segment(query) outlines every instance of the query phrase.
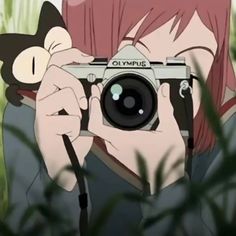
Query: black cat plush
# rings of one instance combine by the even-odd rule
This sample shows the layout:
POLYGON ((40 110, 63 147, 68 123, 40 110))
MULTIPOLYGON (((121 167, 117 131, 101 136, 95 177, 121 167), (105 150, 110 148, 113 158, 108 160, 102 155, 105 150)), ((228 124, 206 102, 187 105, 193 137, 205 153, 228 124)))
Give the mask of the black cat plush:
POLYGON ((9 102, 16 106, 21 106, 23 97, 19 92, 21 90, 26 90, 33 91, 38 89, 44 73, 46 70, 49 59, 52 53, 71 47, 71 39, 66 29, 66 27, 62 17, 54 5, 49 2, 44 2, 41 9, 37 31, 35 35, 18 34, 12 33, 0 35, 0 60, 4 62, 1 70, 1 74, 4 81, 9 85, 6 90, 6 97, 9 102))

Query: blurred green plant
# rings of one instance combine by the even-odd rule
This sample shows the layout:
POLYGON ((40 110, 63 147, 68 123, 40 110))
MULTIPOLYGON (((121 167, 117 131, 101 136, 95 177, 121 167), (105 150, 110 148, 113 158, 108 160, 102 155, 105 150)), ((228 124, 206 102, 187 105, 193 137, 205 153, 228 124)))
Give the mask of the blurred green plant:
MULTIPOLYGON (((38 18, 41 7, 43 0, 24 0, 20 1, 14 0, 0 0, 0 16, 0 34, 5 33, 21 33, 34 34, 37 28, 38 18)), ((2 129, 0 129, 0 218, 3 217, 7 207, 7 183, 6 174, 4 166, 3 150, 2 129)), ((6 103, 5 94, 5 90, 6 86, 1 78, 0 79, 0 120, 1 122, 6 103)))
POLYGON ((236 61, 236 12, 234 9, 232 12, 231 24, 230 33, 231 33, 230 36, 230 49, 232 50, 230 50, 233 61, 236 61))

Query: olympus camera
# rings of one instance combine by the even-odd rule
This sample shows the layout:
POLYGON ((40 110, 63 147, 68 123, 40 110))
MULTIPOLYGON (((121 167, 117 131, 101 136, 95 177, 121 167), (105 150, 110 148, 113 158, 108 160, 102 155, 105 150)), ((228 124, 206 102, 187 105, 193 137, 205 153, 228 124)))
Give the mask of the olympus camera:
MULTIPOLYGON (((63 69, 74 75, 83 85, 87 99, 91 94, 91 88, 92 84, 102 83, 104 87, 101 96, 101 107, 103 115, 103 121, 105 125, 112 126, 119 129, 126 130, 151 130, 156 128, 159 122, 157 110, 157 90, 162 83, 170 83, 170 100, 174 109, 174 115, 183 136, 188 136, 188 132, 193 115, 191 92, 192 92, 192 80, 190 67, 185 64, 185 58, 167 58, 165 64, 155 61, 150 61, 137 49, 133 46, 129 45, 123 48, 109 61, 106 59, 96 59, 90 64, 69 65, 63 66, 63 69)), ((88 111, 82 111, 81 131, 81 135, 89 135, 87 129, 89 116, 88 111)))

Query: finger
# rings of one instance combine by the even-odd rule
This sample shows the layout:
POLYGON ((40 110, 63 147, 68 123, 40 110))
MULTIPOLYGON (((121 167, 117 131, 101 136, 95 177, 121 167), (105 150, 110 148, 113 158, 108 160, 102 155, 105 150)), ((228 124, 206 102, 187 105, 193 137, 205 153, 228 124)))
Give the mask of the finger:
POLYGON ((74 91, 70 88, 64 88, 50 95, 36 104, 36 109, 41 111, 42 114, 51 115, 55 114, 63 109, 70 115, 75 116, 82 117, 80 107, 75 95, 74 91))
POLYGON ((121 135, 121 130, 111 127, 107 126, 103 124, 103 115, 101 110, 100 101, 98 97, 94 96, 92 98, 91 96, 90 109, 90 115, 88 127, 88 130, 94 134, 106 140, 111 142, 120 135, 121 135))
POLYGON ((177 123, 174 117, 173 111, 173 107, 170 100, 170 87, 168 83, 165 83, 161 85, 158 90, 158 112, 160 123, 158 127, 156 128, 158 129, 161 127, 165 126, 169 126, 177 123))
POLYGON ((91 90, 91 97, 97 97, 100 101, 101 94, 100 90, 98 86, 99 85, 92 85, 91 90))
POLYGON ((48 64, 48 67, 52 66, 50 65, 55 65, 59 67, 73 63, 88 63, 94 60, 94 57, 86 54, 80 51, 79 49, 75 48, 72 48, 68 49, 54 53, 51 58, 48 64))
POLYGON ((51 129, 54 130, 55 134, 60 135, 66 134, 67 135, 70 137, 76 138, 79 135, 80 131, 80 126, 81 120, 78 116, 62 115, 64 116, 59 115, 61 116, 52 116, 48 117, 47 121, 50 126, 54 128, 51 129))
POLYGON ((101 95, 102 92, 104 87, 102 83, 98 83, 97 86, 99 89, 101 95))
POLYGON ((103 117, 101 109, 100 102, 99 98, 96 96, 91 96, 90 101, 89 107, 90 113, 90 120, 93 120, 90 125, 95 121, 100 127, 103 123, 103 117))
POLYGON ((39 101, 43 99, 52 94, 59 89, 68 88, 69 88, 73 89, 74 93, 79 104, 82 109, 86 110, 88 105, 84 90, 82 85, 80 81, 71 74, 58 67, 54 65, 48 68, 47 72, 46 72, 42 81, 36 97, 36 101, 39 101))
POLYGON ((107 151, 110 155, 115 156, 117 156, 115 154, 117 153, 117 149, 111 144, 111 142, 105 140, 105 143, 107 151))
MULTIPOLYGON (((91 102, 92 98, 96 97, 97 98, 100 100, 101 94, 99 89, 97 85, 92 85, 91 88, 91 97, 89 99, 89 104, 91 104, 91 102)), ((90 105, 89 114, 91 113, 91 107, 90 105)))
POLYGON ((53 135, 51 136, 55 138, 55 134, 60 136, 66 134, 72 141, 76 139, 79 136, 80 130, 81 119, 76 116, 72 116, 67 115, 63 116, 51 116, 47 117, 47 119, 39 121, 40 118, 37 119, 35 123, 35 127, 38 131, 43 130, 44 130, 44 132, 40 132, 40 133, 39 137, 44 138, 53 135), (43 128, 38 125, 43 125, 44 129, 41 129, 43 128), (45 127, 49 127, 46 130, 45 129, 45 127))

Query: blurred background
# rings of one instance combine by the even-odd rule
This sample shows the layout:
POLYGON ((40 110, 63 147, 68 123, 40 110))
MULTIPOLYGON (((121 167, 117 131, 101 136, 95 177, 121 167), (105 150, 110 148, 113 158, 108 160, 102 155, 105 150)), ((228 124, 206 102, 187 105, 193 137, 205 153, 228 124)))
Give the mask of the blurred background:
MULTIPOLYGON (((38 21, 39 14, 43 0, 20 0, 22 1, 14 0, 0 0, 0 34, 5 33, 19 33, 34 34, 36 30, 38 21)), ((0 218, 3 217, 7 207, 7 202, 8 194, 6 174, 4 166, 3 148, 2 141, 2 124, 0 127, 0 218)), ((2 122, 2 117, 4 112, 5 104, 6 106, 5 91, 6 85, 4 84, 2 79, 0 77, 0 122, 2 122)), ((0 61, 0 68, 2 64, 0 61)))
MULTIPOLYGON (((23 0, 19 1, 15 0, 0 0, 0 33, 21 33, 34 34, 37 26, 38 19, 39 13, 43 0, 23 0)), ((8 193, 6 175, 4 165, 3 151, 2 144, 2 130, 0 127, 0 218, 3 217, 5 211, 7 206, 7 191, 8 193)), ((236 0, 232 0, 232 6, 231 37, 231 55, 234 62, 234 66, 236 69, 236 0)), ((6 104, 5 95, 5 89, 6 87, 1 78, 0 81, 0 122, 1 122, 4 110, 6 104)), ((61 9, 61 0, 51 0, 60 11, 61 9)), ((0 66, 1 68, 1 61, 0 66)))

